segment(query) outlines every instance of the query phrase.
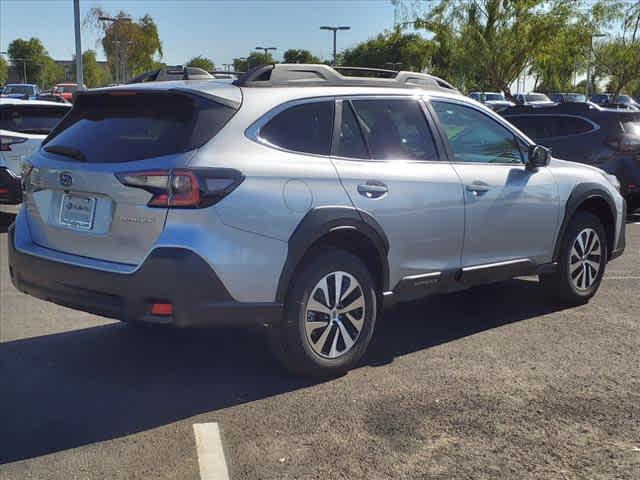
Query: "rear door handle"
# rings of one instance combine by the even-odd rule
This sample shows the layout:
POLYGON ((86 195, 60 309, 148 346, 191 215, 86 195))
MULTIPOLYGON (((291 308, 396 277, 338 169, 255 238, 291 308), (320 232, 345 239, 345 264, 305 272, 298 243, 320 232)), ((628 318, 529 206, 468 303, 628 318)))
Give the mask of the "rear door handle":
POLYGON ((384 183, 377 181, 368 181, 364 184, 359 184, 357 188, 358 192, 363 196, 367 198, 378 198, 384 195, 388 192, 388 187, 384 183))
POLYGON ((481 182, 474 182, 474 183, 467 185, 466 188, 467 191, 472 193, 477 196, 487 192, 490 188, 489 185, 485 184, 481 182))

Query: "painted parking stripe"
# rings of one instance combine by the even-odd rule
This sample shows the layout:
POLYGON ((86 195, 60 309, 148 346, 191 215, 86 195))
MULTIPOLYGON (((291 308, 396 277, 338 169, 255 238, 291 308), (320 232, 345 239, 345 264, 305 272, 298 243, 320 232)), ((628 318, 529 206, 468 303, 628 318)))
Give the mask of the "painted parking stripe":
POLYGON ((193 425, 197 451, 201 480, 229 480, 229 474, 225 459, 219 427, 217 423, 204 423, 193 425))
POLYGON ((605 276, 604 279, 607 280, 640 280, 640 276, 605 276))

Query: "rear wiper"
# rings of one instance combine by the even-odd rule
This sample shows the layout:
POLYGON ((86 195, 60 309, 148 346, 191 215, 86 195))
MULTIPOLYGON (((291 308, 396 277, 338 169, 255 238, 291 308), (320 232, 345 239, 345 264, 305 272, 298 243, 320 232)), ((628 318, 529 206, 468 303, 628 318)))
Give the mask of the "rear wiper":
POLYGON ((58 154, 62 155, 81 161, 85 161, 86 157, 84 153, 76 148, 65 146, 52 145, 50 146, 45 146, 44 150, 49 153, 58 154))

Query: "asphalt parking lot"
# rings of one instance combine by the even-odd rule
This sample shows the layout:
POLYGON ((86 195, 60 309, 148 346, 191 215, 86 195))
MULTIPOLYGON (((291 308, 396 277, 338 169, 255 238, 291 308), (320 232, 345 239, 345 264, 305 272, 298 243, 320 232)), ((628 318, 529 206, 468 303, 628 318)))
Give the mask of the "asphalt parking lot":
POLYGON ((193 331, 150 328, 139 329, 45 303, 18 293, 10 283, 6 259, 6 230, 13 216, 0 212, 0 479, 200 479, 193 424, 215 422, 220 426, 229 471, 232 479, 479 479, 638 480, 640 468, 640 223, 627 225, 627 252, 609 265, 600 292, 590 304, 566 310, 547 302, 534 279, 520 279, 401 306, 387 313, 361 366, 342 378, 322 383, 288 377, 276 364, 260 334, 241 331, 193 331))

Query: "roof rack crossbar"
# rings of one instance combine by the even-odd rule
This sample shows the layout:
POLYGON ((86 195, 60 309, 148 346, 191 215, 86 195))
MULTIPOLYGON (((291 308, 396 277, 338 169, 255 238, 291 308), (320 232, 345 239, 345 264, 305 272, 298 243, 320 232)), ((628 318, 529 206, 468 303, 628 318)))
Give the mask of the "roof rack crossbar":
POLYGON ((399 71, 358 67, 332 67, 321 64, 274 64, 257 66, 239 77, 233 84, 244 87, 283 87, 306 86, 359 86, 376 87, 415 88, 434 90, 457 91, 451 84, 437 77, 428 74, 406 71, 399 71))

